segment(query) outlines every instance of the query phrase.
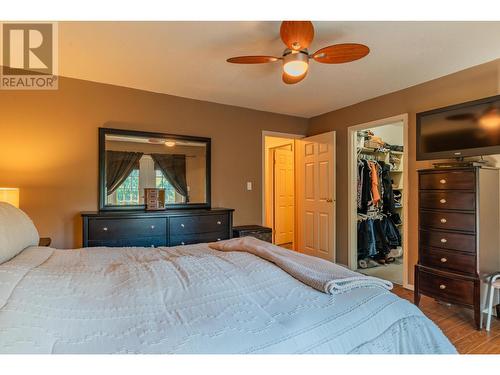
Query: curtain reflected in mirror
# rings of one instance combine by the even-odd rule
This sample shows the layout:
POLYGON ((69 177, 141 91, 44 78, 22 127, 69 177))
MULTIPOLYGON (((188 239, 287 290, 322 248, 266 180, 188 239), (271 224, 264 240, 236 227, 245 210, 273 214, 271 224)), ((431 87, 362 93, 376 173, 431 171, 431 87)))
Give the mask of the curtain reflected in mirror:
POLYGON ((173 205, 202 204, 207 203, 207 142, 184 139, 175 136, 157 137, 144 136, 129 134, 112 134, 104 134, 104 163, 105 167, 104 192, 105 206, 118 206, 122 207, 144 205, 145 199, 144 188, 156 188, 165 190, 165 204, 169 206, 173 205))

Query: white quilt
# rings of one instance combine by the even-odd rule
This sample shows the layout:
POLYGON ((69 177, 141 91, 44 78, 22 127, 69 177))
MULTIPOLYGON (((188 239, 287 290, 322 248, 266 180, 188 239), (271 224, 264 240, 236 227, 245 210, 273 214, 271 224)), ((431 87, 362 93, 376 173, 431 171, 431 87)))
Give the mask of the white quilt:
POLYGON ((36 247, 28 248, 10 261, 0 265, 0 353, 456 353, 455 349, 436 326, 414 306, 381 287, 361 287, 342 294, 328 295, 306 286, 274 265, 251 254, 240 252, 220 252, 209 249, 205 243, 196 245, 159 249, 143 248, 91 248, 76 250, 59 250, 36 247))

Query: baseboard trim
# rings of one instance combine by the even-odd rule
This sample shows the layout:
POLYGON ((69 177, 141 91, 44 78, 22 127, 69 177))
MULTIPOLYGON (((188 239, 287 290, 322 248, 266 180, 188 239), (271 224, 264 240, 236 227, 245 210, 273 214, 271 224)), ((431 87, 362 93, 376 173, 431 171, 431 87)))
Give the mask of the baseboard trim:
POLYGON ((403 285, 403 288, 413 291, 414 291, 414 285, 412 284, 405 284, 407 285, 403 285))

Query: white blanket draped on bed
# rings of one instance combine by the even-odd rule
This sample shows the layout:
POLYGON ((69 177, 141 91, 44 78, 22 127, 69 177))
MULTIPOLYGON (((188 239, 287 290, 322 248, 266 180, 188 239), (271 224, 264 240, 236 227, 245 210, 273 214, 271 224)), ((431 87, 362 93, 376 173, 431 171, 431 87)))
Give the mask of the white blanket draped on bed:
POLYGON ((210 248, 221 251, 240 251, 247 252, 273 263, 289 274, 305 284, 317 290, 331 294, 342 293, 358 287, 371 287, 378 286, 388 289, 392 289, 393 285, 389 281, 374 277, 366 276, 326 260, 286 249, 250 236, 209 243, 210 248))
POLYGON ((59 250, 34 247, 26 249, 12 260, 0 265, 0 353, 455 353, 455 350, 439 329, 414 306, 381 287, 375 286, 356 288, 344 293, 331 295, 320 292, 302 283, 268 261, 244 252, 222 252, 209 249, 206 243, 196 245, 161 249, 139 248, 92 248, 76 250, 59 250))

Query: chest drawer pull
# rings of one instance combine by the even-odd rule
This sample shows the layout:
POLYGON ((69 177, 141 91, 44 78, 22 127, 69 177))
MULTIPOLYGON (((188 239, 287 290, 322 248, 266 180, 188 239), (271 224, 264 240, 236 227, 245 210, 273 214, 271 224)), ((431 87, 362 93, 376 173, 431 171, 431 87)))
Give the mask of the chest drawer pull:
POLYGON ((439 260, 443 263, 446 263, 447 262, 447 258, 443 257, 439 260))
POLYGON ((155 226, 153 225, 152 224, 150 228, 152 229, 155 229, 155 226))
POLYGON ((446 184, 447 180, 446 182, 446 179, 440 179, 439 183, 440 182, 442 184, 446 184))
POLYGON ((447 243, 447 239, 445 238, 441 238, 440 242, 441 240, 441 243, 447 243))
POLYGON ((441 200, 440 198, 440 203, 445 204, 447 202, 446 199, 442 198, 441 200))
POLYGON ((185 241, 184 243, 182 240, 181 245, 185 245, 185 241))
POLYGON ((442 290, 446 289, 446 285, 442 284, 440 284, 439 288, 442 290))
POLYGON ((445 218, 441 218, 440 221, 442 223, 446 223, 447 221, 447 219, 445 218))
POLYGON ((217 221, 217 224, 220 225, 222 224, 221 221, 217 221))
POLYGON ((182 226, 180 227, 185 227, 185 224, 183 223, 179 224, 182 226))
POLYGON ((108 231, 108 228, 107 227, 103 227, 103 231, 108 231))
POLYGON ((220 241, 221 239, 222 238, 217 238, 217 241, 220 241))

